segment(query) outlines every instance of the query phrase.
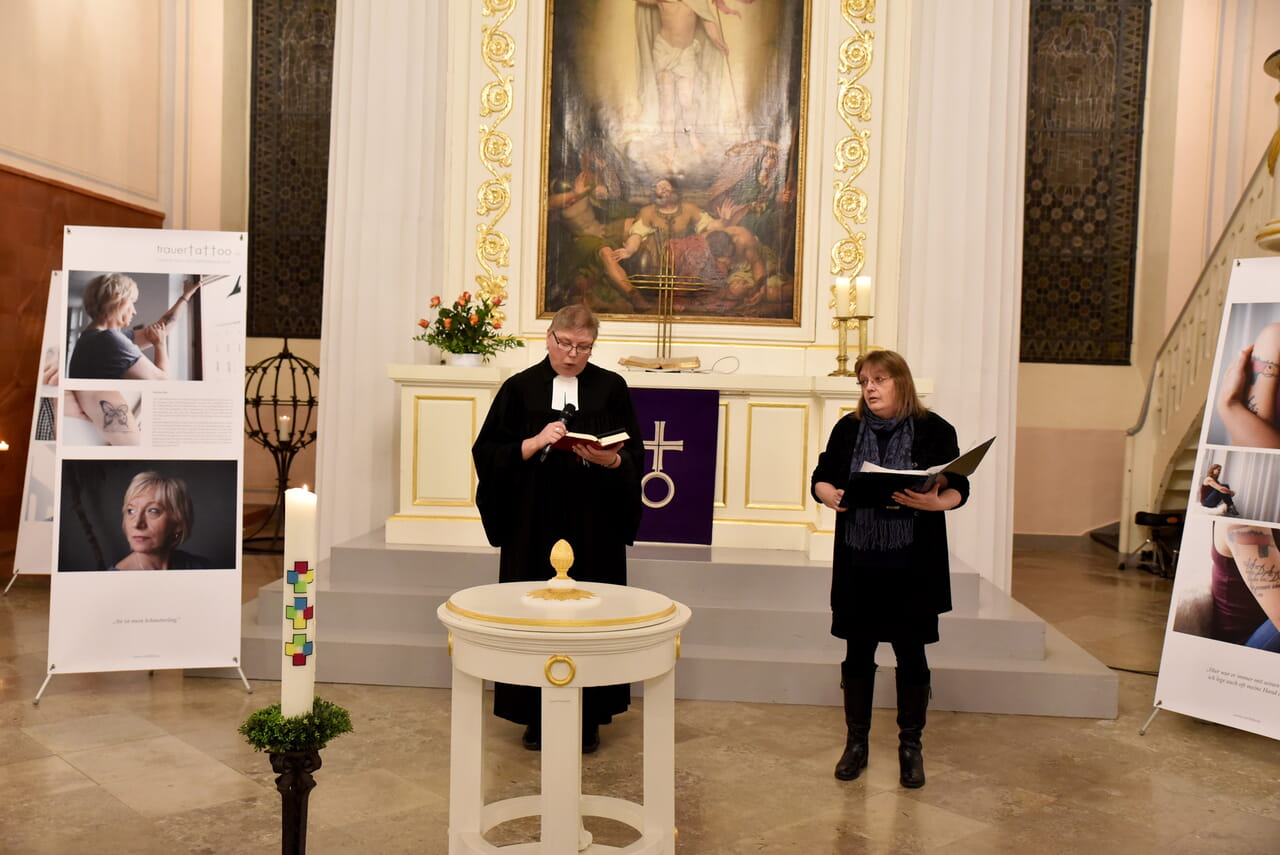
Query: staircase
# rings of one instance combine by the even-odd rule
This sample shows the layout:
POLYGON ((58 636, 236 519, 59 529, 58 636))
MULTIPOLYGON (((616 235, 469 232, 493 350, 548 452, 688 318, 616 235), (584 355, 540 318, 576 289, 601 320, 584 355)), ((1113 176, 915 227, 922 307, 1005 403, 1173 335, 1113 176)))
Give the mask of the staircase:
POLYGON ((1133 522, 1136 511, 1184 510, 1197 479, 1193 470, 1233 260, 1240 258, 1255 258, 1270 254, 1256 244, 1257 228, 1271 219, 1274 180, 1263 157, 1184 306, 1156 355, 1137 423, 1127 431, 1125 455, 1126 466, 1119 530, 1119 552, 1128 553, 1144 540, 1143 530, 1133 522))
MULTIPOLYGON (((689 699, 829 705, 841 704, 837 663, 845 656, 843 642, 829 635, 830 562, 811 561, 799 551, 640 545, 629 550, 630 584, 658 591, 693 608, 693 618, 682 637, 676 696, 689 699)), ((318 594, 317 680, 324 682, 435 687, 451 685, 447 635, 435 611, 456 590, 497 581, 497 550, 387 544, 381 529, 336 547, 320 573, 330 584, 318 594)), ((941 642, 929 648, 935 708, 963 711, 1116 718, 1118 678, 1081 648, 968 568, 952 567, 954 611, 940 617, 941 642)), ((276 580, 245 606, 242 621, 242 668, 250 679, 280 679, 282 584, 276 580)), ((894 704, 893 653, 883 644, 876 696, 880 705, 894 704)))

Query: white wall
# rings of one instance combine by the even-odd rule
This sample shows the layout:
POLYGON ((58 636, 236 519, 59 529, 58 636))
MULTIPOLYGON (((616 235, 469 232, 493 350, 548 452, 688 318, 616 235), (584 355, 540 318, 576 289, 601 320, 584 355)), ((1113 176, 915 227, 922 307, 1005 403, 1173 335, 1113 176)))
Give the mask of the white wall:
POLYGON ((164 213, 168 228, 244 230, 246 221, 247 151, 248 35, 250 0, 131 0, 125 3, 96 0, 5 0, 0 17, 0 164, 164 213))

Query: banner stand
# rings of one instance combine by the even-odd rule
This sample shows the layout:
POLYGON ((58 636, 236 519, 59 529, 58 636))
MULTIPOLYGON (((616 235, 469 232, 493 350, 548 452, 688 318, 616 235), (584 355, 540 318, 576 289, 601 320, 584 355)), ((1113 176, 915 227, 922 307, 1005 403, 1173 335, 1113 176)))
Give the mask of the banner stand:
POLYGON ((28 478, 32 499, 23 498, 31 557, 14 557, 25 573, 40 572, 44 555, 51 574, 47 674, 32 704, 38 704, 55 674, 234 667, 249 694, 251 689, 240 665, 246 237, 243 233, 67 226, 63 242, 63 271, 51 277, 50 308, 33 431, 53 465, 28 478))
POLYGON ((1180 542, 1151 713, 1139 732, 1143 735, 1161 709, 1280 740, 1280 590, 1280 458, 1280 318, 1280 298, 1275 287, 1280 278, 1280 258, 1234 259, 1214 354, 1180 542))
POLYGON ((4 588, 3 595, 7 595, 10 589, 16 580, 19 574, 19 570, 15 567, 12 577, 4 588))
POLYGON ((1162 709, 1162 702, 1157 701, 1154 706, 1152 712, 1141 727, 1138 732, 1140 736, 1144 736, 1147 730, 1160 710, 1162 709))
MULTIPOLYGON (((44 692, 55 673, 56 667, 53 665, 49 665, 47 674, 41 686, 32 702, 34 706, 38 706, 44 692)), ((245 688, 247 694, 253 694, 253 689, 246 677, 242 669, 238 658, 233 658, 233 665, 245 688)), ((94 673, 92 672, 67 672, 70 673, 94 673)), ((151 670, 149 674, 154 675, 155 671, 151 670)))

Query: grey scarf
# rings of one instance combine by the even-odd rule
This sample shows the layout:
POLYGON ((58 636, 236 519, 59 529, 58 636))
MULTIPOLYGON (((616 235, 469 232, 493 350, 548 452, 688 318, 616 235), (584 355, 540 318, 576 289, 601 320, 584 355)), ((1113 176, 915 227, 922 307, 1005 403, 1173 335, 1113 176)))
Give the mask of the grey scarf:
MULTIPOLYGON (((864 461, 895 469, 914 469, 911 453, 914 439, 914 424, 912 418, 883 419, 864 409, 860 416, 858 432, 850 465, 850 475, 858 471, 864 461), (877 435, 889 434, 882 456, 877 435)), ((912 514, 881 508, 860 508, 846 511, 845 543, 858 551, 884 551, 904 548, 912 542, 914 531, 914 519, 912 514)))

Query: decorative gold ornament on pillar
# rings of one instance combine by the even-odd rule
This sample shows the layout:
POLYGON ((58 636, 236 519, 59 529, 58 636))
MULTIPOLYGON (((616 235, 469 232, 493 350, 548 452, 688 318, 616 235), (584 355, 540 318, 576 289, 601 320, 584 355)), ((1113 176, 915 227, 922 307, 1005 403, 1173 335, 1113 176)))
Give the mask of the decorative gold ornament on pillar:
MULTIPOLYGON (((1255 241, 1261 249, 1271 252, 1280 252, 1280 188, 1276 188, 1275 179, 1277 159, 1280 158, 1280 127, 1278 127, 1270 143, 1267 154, 1267 166, 1273 182, 1271 208, 1271 220, 1265 224, 1255 237, 1255 241)), ((1264 63, 1264 70, 1268 75, 1280 80, 1280 49, 1270 55, 1264 63)), ((1280 94, 1277 94, 1275 101, 1280 105, 1280 94)))

